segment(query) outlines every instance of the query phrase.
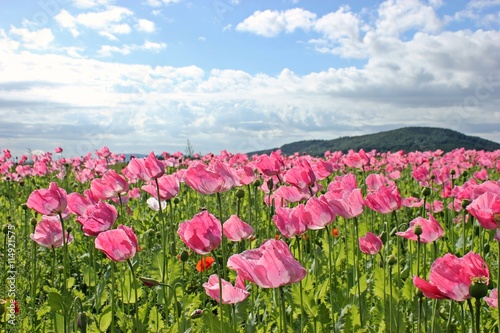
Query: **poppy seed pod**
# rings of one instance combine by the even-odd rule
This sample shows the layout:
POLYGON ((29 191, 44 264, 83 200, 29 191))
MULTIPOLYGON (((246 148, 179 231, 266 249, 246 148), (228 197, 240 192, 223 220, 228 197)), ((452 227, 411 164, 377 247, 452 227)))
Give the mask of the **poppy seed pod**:
POLYGON ((488 293, 488 278, 484 277, 473 277, 471 278, 472 282, 469 287, 469 292, 471 296, 477 299, 479 299, 485 297, 488 293))

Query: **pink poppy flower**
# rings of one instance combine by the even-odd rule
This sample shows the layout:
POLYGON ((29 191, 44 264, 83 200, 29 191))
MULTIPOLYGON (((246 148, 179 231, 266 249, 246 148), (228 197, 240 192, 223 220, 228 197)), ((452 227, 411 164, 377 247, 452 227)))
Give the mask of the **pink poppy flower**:
POLYGON ((115 223, 117 219, 118 215, 117 209, 112 205, 102 201, 97 204, 89 207, 84 215, 79 219, 77 221, 82 224, 82 230, 86 236, 96 236, 102 232, 109 230, 115 223))
POLYGON ((148 181, 156 179, 162 176, 165 172, 165 164, 161 161, 156 158, 154 152, 150 152, 150 153, 147 157, 143 159, 133 158, 126 167, 122 171, 127 178, 133 182, 136 182, 138 178, 144 181, 148 181))
POLYGON ((110 260, 117 262, 122 262, 131 258, 136 254, 138 245, 137 237, 132 228, 120 224, 117 229, 114 229, 103 232, 98 235, 95 240, 95 248, 103 252, 110 260))
POLYGON ((254 171, 251 167, 247 166, 244 166, 236 170, 236 173, 238 177, 240 185, 248 185, 252 183, 256 180, 257 177, 254 171))
MULTIPOLYGON (((51 248, 55 248, 63 246, 63 236, 61 222, 42 219, 36 226, 33 234, 30 235, 30 238, 38 244, 45 247, 51 248)), ((65 231, 66 243, 69 244, 73 241, 73 236, 65 231)))
POLYGON ((195 215, 191 220, 180 223, 177 233, 185 244, 187 246, 195 252, 201 255, 205 255, 216 249, 220 244, 222 240, 222 225, 218 219, 207 211, 205 210, 195 215))
MULTIPOLYGON (((163 201, 170 200, 178 194, 180 189, 179 184, 179 180, 176 175, 172 174, 173 175, 164 175, 156 179, 158 183, 159 188, 160 200, 163 201)), ((151 182, 150 184, 142 186, 142 190, 146 191, 148 193, 157 200, 158 195, 156 182, 151 182)))
POLYGON ((43 215, 47 215, 52 216, 57 215, 65 210, 67 206, 67 194, 65 190, 58 187, 56 183, 53 182, 49 184, 49 189, 41 189, 33 191, 30 195, 27 201, 27 206, 32 209, 43 215))
POLYGON ((383 243, 380 237, 377 236, 371 232, 367 232, 365 236, 359 238, 359 247, 362 252, 366 254, 373 255, 377 254, 382 249, 383 243))
POLYGON ((498 308, 498 290, 499 289, 496 288, 492 289, 489 295, 490 296, 484 297, 484 299, 489 306, 494 308, 498 308))
POLYGON ((387 214, 392 212, 401 208, 402 204, 402 199, 398 189, 395 185, 390 187, 384 186, 379 187, 376 191, 367 194, 365 202, 366 206, 367 206, 373 210, 382 214, 387 214))
POLYGON ((467 206, 466 208, 469 213, 476 218, 478 222, 483 228, 491 230, 499 228, 500 220, 500 197, 490 192, 484 192, 467 206))
POLYGON ((261 173, 269 177, 276 176, 280 175, 284 168, 284 164, 283 159, 280 154, 280 152, 276 152, 272 151, 270 155, 266 155, 264 154, 259 156, 255 164, 256 168, 261 171, 261 173))
POLYGON ((304 234, 306 232, 308 227, 303 204, 299 204, 299 205, 293 208, 283 207, 277 207, 275 214, 273 217, 273 221, 275 225, 284 237, 288 238, 292 238, 296 236, 304 234))
POLYGON ((402 205, 409 208, 420 207, 423 205, 424 200, 422 199, 418 200, 420 199, 413 197, 410 197, 402 199, 402 205))
POLYGON ((91 190, 85 190, 83 195, 79 193, 75 192, 68 194, 67 199, 67 204, 69 208, 72 212, 78 216, 83 216, 86 212, 89 207, 98 203, 99 200, 93 194, 91 190))
MULTIPOLYGON (((239 303, 245 300, 251 294, 245 289, 244 281, 241 277, 237 276, 236 278, 235 287, 229 282, 223 279, 222 280, 222 304, 234 304, 239 303)), ((220 290, 219 279, 218 275, 214 274, 209 277, 208 281, 203 284, 204 289, 205 287, 206 294, 219 303, 220 303, 220 290)))
POLYGON ((230 240, 234 242, 238 242, 244 240, 252 238, 254 234, 253 228, 248 224, 243 221, 236 215, 231 215, 229 219, 223 224, 223 234, 230 240))
POLYGON ((417 235, 414 232, 414 228, 416 224, 420 225, 422 229, 422 233, 420 236, 420 243, 429 243, 434 241, 442 237, 444 233, 444 231, 442 227, 436 219, 429 213, 429 219, 425 219, 422 217, 418 217, 411 221, 409 227, 406 231, 402 232, 396 232, 396 235, 403 237, 410 240, 417 241, 418 239, 417 235))
POLYGON ((288 183, 300 189, 306 189, 314 185, 315 181, 316 181, 316 177, 312 168, 308 161, 304 159, 300 159, 297 163, 293 168, 287 171, 283 179, 288 183))
POLYGON ((344 156, 343 160, 344 164, 350 167, 360 169, 364 169, 364 167, 370 163, 370 158, 363 149, 360 149, 358 153, 357 154, 353 149, 349 150, 347 155, 344 156))
POLYGON ((444 208, 443 202, 439 200, 436 200, 431 203, 430 202, 426 203, 426 210, 427 210, 433 214, 435 214, 441 212, 444 208))
POLYGON ((297 282, 301 281, 306 275, 306 270, 293 256, 287 244, 281 240, 270 239, 265 242, 257 249, 247 250, 239 254, 234 254, 228 259, 227 266, 237 272, 243 279, 256 284, 262 288, 275 288, 297 282))
POLYGON ((62 153, 63 151, 64 150, 60 147, 56 147, 54 150, 55 153, 62 153))
POLYGON ((113 199, 126 194, 129 189, 129 184, 123 176, 118 174, 114 169, 110 169, 100 178, 92 180, 90 187, 92 192, 97 198, 102 199, 113 199))
POLYGON ((413 276, 413 282, 416 288, 420 289, 423 293, 425 297, 439 299, 451 299, 460 302, 471 298, 469 290, 473 278, 485 278, 489 281, 489 271, 488 267, 480 255, 470 252, 460 259, 454 255, 449 253, 442 257, 435 260, 431 267, 429 275, 429 282, 417 276, 413 276))
POLYGON ((185 183, 196 191, 202 194, 208 194, 221 193, 230 190, 233 186, 237 185, 237 176, 235 176, 228 166, 218 161, 214 163, 211 170, 202 163, 198 163, 189 167, 182 177, 185 183))
POLYGON ((324 195, 328 202, 333 212, 338 215, 347 219, 356 217, 362 214, 364 209, 364 200, 362 196, 361 189, 357 188, 350 191, 346 190, 342 192, 327 191, 324 195))
POLYGON ((307 228, 313 230, 317 230, 322 229, 329 225, 335 221, 336 216, 324 196, 318 197, 311 197, 306 203, 304 209, 307 226, 307 228))

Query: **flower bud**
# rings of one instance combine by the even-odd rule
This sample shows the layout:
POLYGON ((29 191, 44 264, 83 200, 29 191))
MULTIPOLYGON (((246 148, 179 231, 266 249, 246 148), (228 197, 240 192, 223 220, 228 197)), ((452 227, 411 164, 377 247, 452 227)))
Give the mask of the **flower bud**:
POLYGON ((87 327, 88 320, 87 316, 85 312, 82 312, 78 314, 77 323, 78 328, 83 332, 86 331, 86 327, 87 327))
POLYGON ((177 197, 176 196, 173 200, 173 203, 176 205, 180 203, 180 199, 177 197))
POLYGON ((38 223, 36 218, 31 218, 30 221, 31 224, 34 228, 37 224, 38 223))
POLYGON ((203 314, 203 310, 199 309, 194 310, 190 315, 190 318, 193 319, 200 318, 203 314))
POLYGON ((397 259, 395 255, 392 254, 388 257, 387 262, 390 265, 388 266, 392 266, 397 263, 397 259))
POLYGON ((253 184, 256 188, 257 187, 261 186, 262 183, 260 179, 256 179, 253 184))
POLYGON ((427 187, 422 190, 422 194, 424 197, 428 197, 431 193, 431 189, 427 187))
POLYGON ((182 262, 186 262, 189 258, 189 253, 186 251, 182 251, 181 256, 180 254, 180 259, 182 262))
POLYGON ((420 224, 415 224, 413 230, 414 234, 418 236, 420 236, 422 233, 423 232, 422 227, 420 224))
POLYGON ((473 277, 471 278, 472 282, 469 288, 469 292, 471 296, 477 299, 479 299, 485 297, 488 293, 488 278, 486 277, 473 277))
POLYGON ((160 283, 160 282, 152 278, 145 277, 141 277, 139 278, 144 285, 148 287, 155 287, 161 284, 160 283))
POLYGON ((245 192, 241 189, 239 189, 235 192, 237 193, 235 194, 238 199, 241 199, 245 197, 245 192))
POLYGON ((274 183, 273 178, 269 178, 268 182, 267 180, 267 185, 269 190, 272 190, 274 183))

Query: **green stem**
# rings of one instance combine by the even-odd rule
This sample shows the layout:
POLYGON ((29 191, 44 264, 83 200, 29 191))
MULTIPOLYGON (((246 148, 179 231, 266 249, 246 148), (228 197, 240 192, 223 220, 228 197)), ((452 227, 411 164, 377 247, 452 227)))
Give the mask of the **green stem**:
POLYGON ((472 328, 472 332, 475 333, 479 333, 476 330, 475 320, 474 311, 471 300, 469 299, 468 298, 467 303, 469 308, 470 314, 471 312, 472 328))
MULTIPOLYGON (((67 286, 68 272, 67 270, 69 266, 68 258, 68 254, 66 234, 66 230, 64 224, 64 220, 60 211, 58 214, 61 224, 62 231, 63 247, 63 278, 62 289, 63 297, 67 297, 67 286)), ((63 321, 64 333, 68 332, 67 331, 68 321, 67 314, 67 310, 63 305, 62 309, 63 313, 63 321)))
POLYGON ((284 293, 283 286, 281 286, 277 289, 279 289, 280 301, 280 321, 284 322, 283 323, 281 327, 280 332, 283 332, 283 329, 286 329, 286 315, 285 298, 284 293))
POLYGON ((481 298, 476 298, 475 301, 475 307, 476 313, 475 311, 476 319, 476 332, 479 333, 480 333, 480 312, 481 302, 481 298))
POLYGON ((131 259, 127 259, 127 263, 130 269, 132 275, 134 291, 135 299, 134 304, 135 316, 134 329, 137 330, 137 326, 139 321, 138 314, 138 297, 137 286, 138 286, 135 275, 133 266, 130 260, 131 259))
MULTIPOLYGON (((450 332, 451 328, 451 327, 453 304, 454 301, 452 300, 450 300, 449 314, 447 323, 446 327, 446 331, 447 333, 450 332)), ((463 302, 461 302, 462 314, 462 319, 463 317, 463 302)), ((462 330, 464 333, 464 329, 462 324, 462 330)))
POLYGON ((392 265, 389 265, 389 288, 390 292, 389 305, 389 324, 390 332, 393 332, 392 327, 393 318, 392 313, 392 308, 393 292, 392 273, 392 265))
POLYGON ((217 257, 214 251, 212 251, 212 255, 213 255, 216 262, 217 271, 218 275, 219 289, 219 305, 220 325, 221 333, 225 333, 223 331, 223 293, 222 284, 221 269, 221 265, 219 261, 218 262, 217 257))
POLYGON ((112 260, 110 264, 111 266, 111 332, 114 333, 115 329, 115 280, 115 265, 113 261, 112 260))
MULTIPOLYGON (((300 332, 303 332, 304 312, 303 299, 303 291, 302 280, 299 281, 300 297, 300 332)), ((302 236, 297 236, 296 238, 297 242, 298 253, 298 257, 299 259, 303 258, 301 256, 302 253, 301 248, 300 237, 302 236)))
POLYGON ((333 292, 335 288, 335 284, 334 286, 335 280, 334 281, 335 273, 335 267, 332 263, 333 242, 332 241, 330 231, 326 225, 325 229, 327 234, 328 243, 329 247, 329 259, 328 257, 329 263, 329 283, 330 303, 331 309, 330 314, 331 312, 332 326, 333 332, 336 332, 335 323, 335 316, 333 296, 333 292), (332 275, 333 272, 333 277, 332 275))
MULTIPOLYGON (((360 255, 360 251, 359 246, 355 246, 356 250, 355 252, 356 256, 355 264, 354 262, 355 268, 355 279, 357 286, 358 302, 359 310, 360 326, 364 328, 362 312, 363 313, 361 293, 360 280, 359 274, 360 270, 359 267, 360 255)), ((358 222, 357 217, 354 217, 355 227, 355 241, 359 241, 359 233, 358 222)))

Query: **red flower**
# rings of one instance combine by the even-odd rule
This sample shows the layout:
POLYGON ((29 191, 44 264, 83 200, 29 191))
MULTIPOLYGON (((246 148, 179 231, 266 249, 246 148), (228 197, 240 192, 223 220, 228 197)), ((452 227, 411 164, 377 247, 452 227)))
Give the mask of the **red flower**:
POLYGON ((209 269, 215 261, 213 257, 209 256, 205 257, 203 257, 203 258, 199 260, 196 266, 196 270, 201 273, 209 269))

